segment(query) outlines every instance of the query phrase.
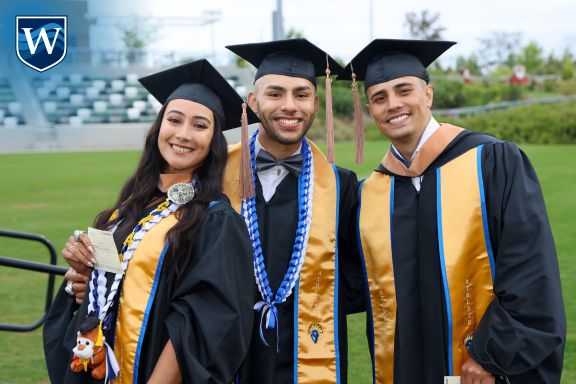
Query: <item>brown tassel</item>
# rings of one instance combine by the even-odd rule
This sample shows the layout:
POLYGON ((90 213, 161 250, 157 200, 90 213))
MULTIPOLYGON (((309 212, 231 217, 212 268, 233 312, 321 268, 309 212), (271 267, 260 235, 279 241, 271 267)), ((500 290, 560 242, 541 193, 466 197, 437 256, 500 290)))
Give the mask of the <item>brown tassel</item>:
POLYGON ((240 182, 242 195, 242 199, 254 197, 253 176, 250 155, 248 137, 248 128, 247 107, 246 103, 242 103, 241 128, 241 155, 240 182))
POLYGON ((328 56, 326 56, 327 67, 326 68, 325 95, 326 122, 327 140, 327 156, 329 163, 333 164, 335 160, 334 141, 334 123, 333 119, 332 98, 331 83, 328 56))
POLYGON ((364 149, 365 135, 363 123, 363 115, 361 107, 360 95, 359 94, 358 85, 356 81, 356 77, 351 64, 352 72, 352 90, 354 106, 355 126, 356 149, 356 153, 355 162, 360 165, 363 161, 364 149))

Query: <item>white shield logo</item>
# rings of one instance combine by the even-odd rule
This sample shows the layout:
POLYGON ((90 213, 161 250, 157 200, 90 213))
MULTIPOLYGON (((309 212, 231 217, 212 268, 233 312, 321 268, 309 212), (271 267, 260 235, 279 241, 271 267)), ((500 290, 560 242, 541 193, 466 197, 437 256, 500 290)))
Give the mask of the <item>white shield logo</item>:
POLYGON ((28 66, 38 71, 42 72, 60 63, 65 57, 67 50, 67 16, 18 16, 16 19, 16 51, 19 59, 28 66))

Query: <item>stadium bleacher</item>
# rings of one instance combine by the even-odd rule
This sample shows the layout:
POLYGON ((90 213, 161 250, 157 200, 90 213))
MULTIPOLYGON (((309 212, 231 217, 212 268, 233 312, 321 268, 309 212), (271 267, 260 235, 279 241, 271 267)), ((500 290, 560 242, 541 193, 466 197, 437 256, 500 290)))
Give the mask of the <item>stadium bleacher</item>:
POLYGON ((37 76, 32 81, 32 85, 41 103, 47 120, 54 124, 68 124, 75 125, 97 123, 147 123, 152 122, 160 106, 154 98, 150 98, 148 94, 138 82, 138 74, 129 73, 118 77, 91 76, 84 74, 73 73, 68 75, 56 74, 49 76, 37 76))
POLYGON ((0 126, 7 128, 14 128, 18 125, 22 125, 26 123, 22 113, 22 104, 17 99, 14 93, 8 78, 0 78, 0 126))
MULTIPOLYGON (((138 82, 138 78, 161 69, 135 66, 131 68, 109 67, 95 67, 91 65, 62 65, 43 73, 26 72, 21 70, 22 63, 8 61, 7 71, 0 76, 0 152, 71 150, 107 150, 141 148, 147 131, 161 106, 138 82)), ((238 69, 234 64, 218 68, 224 76, 245 96, 246 89, 243 85, 252 80, 253 74, 248 68, 238 69), (239 81, 244 78, 249 80, 239 81)), ((231 143, 239 140, 239 132, 232 130, 226 134, 231 143)))

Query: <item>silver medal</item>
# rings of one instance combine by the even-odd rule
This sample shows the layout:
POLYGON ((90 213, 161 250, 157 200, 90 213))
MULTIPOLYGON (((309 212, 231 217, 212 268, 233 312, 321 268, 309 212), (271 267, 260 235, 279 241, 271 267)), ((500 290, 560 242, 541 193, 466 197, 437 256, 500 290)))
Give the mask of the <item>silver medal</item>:
POLYGON ((186 183, 176 183, 170 187, 167 193, 169 199, 175 203, 180 205, 184 205, 193 199, 195 195, 195 190, 192 184, 186 183))

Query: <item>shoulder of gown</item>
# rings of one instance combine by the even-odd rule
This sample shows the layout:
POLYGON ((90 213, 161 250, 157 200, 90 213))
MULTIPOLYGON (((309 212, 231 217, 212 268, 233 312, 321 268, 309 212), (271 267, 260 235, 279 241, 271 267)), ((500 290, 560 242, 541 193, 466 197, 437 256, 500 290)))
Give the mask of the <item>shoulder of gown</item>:
POLYGON ((482 170, 491 243, 495 261, 494 289, 495 297, 482 318, 476 331, 470 351, 471 356, 492 373, 509 376, 513 382, 539 383, 558 382, 560 378, 566 333, 566 318, 562 295, 556 251, 541 189, 536 173, 525 153, 513 143, 499 141, 485 144, 482 155, 482 170))
POLYGON ((174 291, 169 313, 165 321, 169 336, 175 349, 182 376, 183 382, 206 383, 230 383, 247 352, 252 328, 255 287, 252 268, 252 248, 243 218, 235 212, 228 203, 224 201, 210 206, 199 229, 192 255, 194 261, 189 263, 174 291))

